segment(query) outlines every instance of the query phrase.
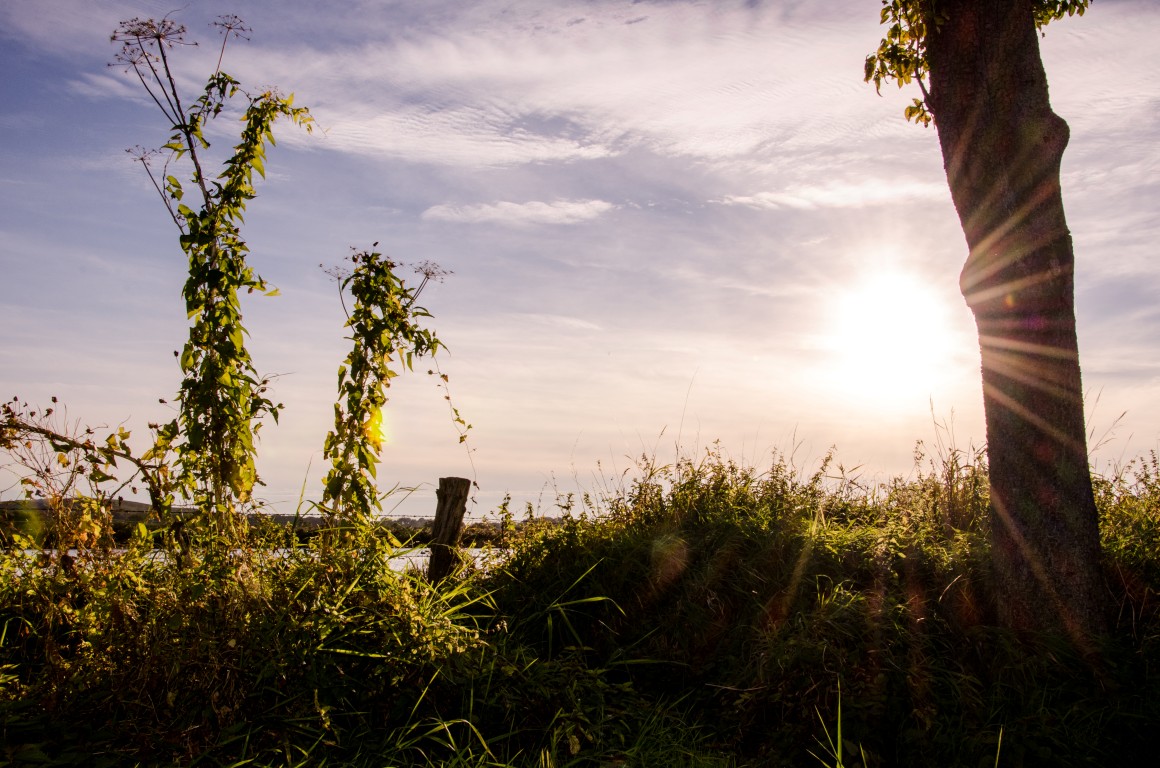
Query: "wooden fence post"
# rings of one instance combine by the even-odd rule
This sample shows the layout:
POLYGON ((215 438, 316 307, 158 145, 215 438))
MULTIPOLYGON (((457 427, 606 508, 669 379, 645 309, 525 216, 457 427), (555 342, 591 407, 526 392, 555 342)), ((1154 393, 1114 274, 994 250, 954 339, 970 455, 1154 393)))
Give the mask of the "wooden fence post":
POLYGON ((463 521, 466 511, 466 504, 470 491, 471 481, 465 478, 451 477, 439 478, 436 513, 432 528, 432 537, 430 545, 430 557, 428 565, 428 580, 435 585, 449 576, 460 562, 460 557, 458 548, 463 531, 463 521))

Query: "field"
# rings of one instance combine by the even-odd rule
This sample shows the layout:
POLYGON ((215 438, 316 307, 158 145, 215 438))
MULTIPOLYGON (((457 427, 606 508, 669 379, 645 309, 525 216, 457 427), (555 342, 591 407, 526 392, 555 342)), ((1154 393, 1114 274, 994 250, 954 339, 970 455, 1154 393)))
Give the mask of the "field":
POLYGON ((159 535, 141 531, 125 548, 94 548, 69 558, 8 548, 0 563, 0 762, 11 765, 724 766, 791 765, 871 766, 1116 765, 1147 761, 1160 711, 1160 621, 1154 604, 1160 580, 1160 471, 1155 454, 1096 479, 1112 634, 1096 643, 996 630, 988 570, 986 466, 981 458, 952 451, 917 461, 913 476, 866 488, 827 463, 805 472, 780 459, 761 469, 738 466, 714 451, 663 467, 647 461, 597 495, 562 499, 558 508, 525 515, 496 509, 505 564, 431 586, 421 574, 392 571, 385 562, 396 544, 379 528, 324 532, 300 547, 286 527, 250 525, 245 546, 230 552, 196 551, 171 564, 150 556, 159 535))

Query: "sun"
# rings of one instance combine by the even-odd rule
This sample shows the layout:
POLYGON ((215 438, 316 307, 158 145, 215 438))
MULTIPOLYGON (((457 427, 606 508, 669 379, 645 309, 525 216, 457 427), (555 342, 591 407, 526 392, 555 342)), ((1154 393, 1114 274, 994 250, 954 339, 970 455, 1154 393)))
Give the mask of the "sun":
POLYGON ((925 402, 951 372, 955 335, 950 327, 951 297, 915 272, 892 268, 877 272, 870 272, 833 291, 827 317, 829 327, 823 339, 827 354, 826 377, 830 386, 851 397, 879 407, 888 407, 925 402))

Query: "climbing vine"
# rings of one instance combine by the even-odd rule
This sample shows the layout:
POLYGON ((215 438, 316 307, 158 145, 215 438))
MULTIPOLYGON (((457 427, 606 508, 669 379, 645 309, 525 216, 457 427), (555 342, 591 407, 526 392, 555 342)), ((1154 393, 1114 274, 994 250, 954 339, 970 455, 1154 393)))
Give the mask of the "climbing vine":
POLYGON ((192 327, 179 359, 184 378, 178 394, 178 418, 159 427, 158 451, 172 448, 177 458, 177 486, 214 531, 230 535, 239 523, 238 505, 248 502, 259 480, 255 465, 256 441, 264 416, 277 420, 280 406, 268 397, 269 380, 258 374, 246 346, 239 293, 277 294, 247 263, 248 248, 239 231, 247 201, 255 197, 254 173, 265 176, 266 145, 274 143, 273 124, 282 117, 310 131, 313 121, 307 109, 293 106, 293 99, 270 89, 256 95, 244 92, 237 81, 220 69, 226 45, 231 38, 244 37, 249 31, 237 16, 226 16, 214 24, 223 34, 217 65, 200 96, 186 107, 170 63, 170 53, 175 46, 188 45, 185 28, 170 19, 134 19, 121 23, 111 39, 123 45, 115 60, 136 75, 148 95, 174 127, 168 142, 157 152, 135 151, 181 233, 179 242, 189 261, 189 276, 182 292, 192 327), (246 99, 241 138, 215 178, 206 176, 204 156, 211 147, 203 130, 239 94, 246 99), (184 161, 191 169, 186 185, 168 170, 171 164, 184 161), (151 162, 158 153, 166 157, 163 171, 155 174, 151 162), (186 202, 187 189, 195 192, 197 211, 186 202))
POLYGON ((354 346, 338 370, 338 399, 335 405, 335 427, 326 437, 323 451, 331 466, 324 482, 322 510, 340 521, 354 523, 371 519, 382 508, 375 481, 382 443, 382 411, 392 379, 404 371, 413 370, 414 359, 433 356, 443 345, 433 332, 419 323, 431 313, 415 303, 431 279, 440 280, 445 273, 431 263, 420 265, 417 269, 423 280, 413 288, 395 273, 398 264, 370 249, 351 254, 351 271, 330 273, 340 280, 340 293, 350 292, 353 302, 346 325, 354 346))
MULTIPOLYGON (((184 100, 170 61, 174 48, 188 44, 185 27, 167 18, 123 21, 111 38, 122 45, 114 61, 135 75, 151 100, 173 126, 168 142, 157 150, 132 149, 180 232, 179 243, 190 264, 183 295, 190 322, 189 336, 179 357, 182 374, 175 419, 150 426, 154 442, 143 454, 135 455, 128 446, 129 431, 119 428, 99 443, 92 428, 81 432, 50 421, 54 408, 38 410, 16 399, 0 408, 0 451, 13 459, 27 496, 50 499, 56 521, 56 539, 85 546, 110 532, 110 507, 123 490, 148 492, 154 512, 164 523, 162 543, 176 552, 176 563, 235 551, 245 530, 244 517, 259 479, 255 463, 258 433, 266 416, 276 420, 282 406, 269 398, 269 380, 259 375, 248 352, 240 302, 242 293, 276 294, 247 262, 248 249, 240 230, 247 202, 255 197, 254 174, 264 176, 267 145, 274 144, 273 125, 284 118, 310 131, 313 121, 309 112, 271 89, 252 96, 220 68, 228 40, 249 33, 238 17, 228 16, 215 23, 223 34, 216 66, 203 91, 192 102, 184 100), (212 178, 206 172, 211 147, 205 127, 243 96, 241 137, 212 178), (76 490, 81 478, 90 486, 87 495, 76 490), (131 475, 119 480, 118 460, 131 475), (170 168, 188 171, 184 182, 170 168)), ((441 280, 446 272, 427 262, 415 268, 422 281, 410 286, 397 274, 398 264, 372 250, 352 253, 349 270, 336 271, 345 310, 347 293, 353 301, 346 324, 353 347, 340 368, 334 430, 327 435, 323 448, 330 465, 319 509, 342 522, 370 521, 382 507, 375 474, 382 447, 382 411, 391 379, 413 368, 415 360, 433 356, 444 344, 421 323, 431 315, 415 302, 431 280, 441 280)), ((431 361, 462 444, 470 428, 451 402, 448 377, 431 361)))

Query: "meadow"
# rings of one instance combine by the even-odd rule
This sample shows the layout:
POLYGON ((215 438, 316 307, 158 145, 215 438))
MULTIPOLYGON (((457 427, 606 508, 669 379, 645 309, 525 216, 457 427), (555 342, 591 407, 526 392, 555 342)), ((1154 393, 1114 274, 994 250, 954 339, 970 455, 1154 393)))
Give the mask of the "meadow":
POLYGON ((380 526, 355 526, 315 535, 302 547, 284 525, 249 525, 243 545, 226 553, 204 550, 176 563, 150 557, 161 533, 139 532, 126 547, 92 546, 72 559, 8 546, 0 559, 0 759, 6 765, 719 766, 1135 765, 1154 753, 1151 731, 1160 718, 1160 628, 1155 599, 1160 580, 1160 465, 1155 454, 1095 479, 1101 517, 1104 574, 1114 631, 1097 646, 1077 647, 1064 638, 1014 634, 996 628, 988 564, 987 470, 982 456, 954 451, 917 459, 912 476, 867 487, 828 463, 805 472, 781 457, 762 469, 739 465, 711 450, 664 466, 643 458, 634 475, 611 480, 600 492, 560 499, 557 508, 516 515, 507 503, 497 511, 503 565, 465 569, 440 585, 387 566, 397 541, 380 526))

